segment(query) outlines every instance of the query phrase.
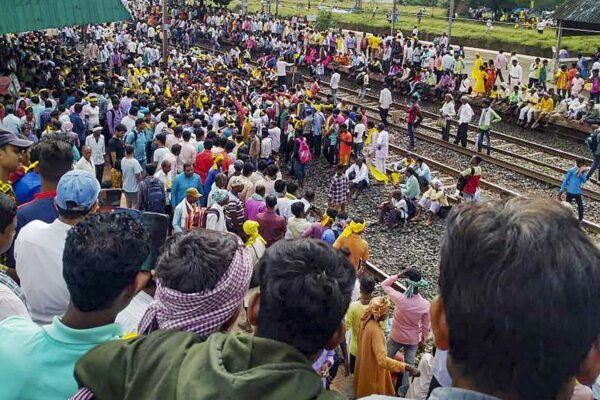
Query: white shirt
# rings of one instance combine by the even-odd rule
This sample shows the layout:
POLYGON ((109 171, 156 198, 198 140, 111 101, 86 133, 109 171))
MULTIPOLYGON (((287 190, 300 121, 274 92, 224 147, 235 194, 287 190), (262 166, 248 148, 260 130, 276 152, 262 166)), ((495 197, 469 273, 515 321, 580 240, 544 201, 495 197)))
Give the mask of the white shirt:
POLYGON ((2 120, 3 128, 6 130, 15 134, 19 134, 21 130, 23 123, 20 118, 13 114, 9 114, 5 116, 6 117, 2 120))
POLYGON ((218 217, 213 213, 208 213, 206 219, 206 229, 209 229, 221 232, 227 232, 225 217, 223 209, 218 203, 215 203, 209 208, 218 210, 219 215, 218 217))
POLYGON ((98 141, 93 135, 88 135, 86 138, 85 145, 90 147, 92 151, 91 161, 92 161, 94 165, 103 165, 105 162, 105 155, 106 153, 104 136, 102 134, 98 137, 98 141))
POLYGON ((144 291, 140 291, 131 301, 128 306, 119 313, 114 322, 121 326, 124 334, 138 333, 137 328, 147 309, 154 299, 154 298, 144 291))
POLYGON ((364 180, 368 183, 369 182, 369 178, 368 177, 369 173, 368 168, 365 163, 362 164, 360 168, 354 163, 353 165, 352 165, 347 169, 345 174, 348 179, 349 175, 353 172, 355 173, 356 177, 352 181, 353 183, 357 183, 363 180, 364 180))
POLYGON ((512 64, 509 67, 509 76, 510 78, 518 80, 520 83, 522 80, 522 68, 521 66, 517 64, 516 66, 512 64))
POLYGON ((282 60, 278 60, 276 63, 277 76, 286 76, 286 67, 294 65, 286 62, 282 60))
POLYGON ((16 270, 20 278, 20 284, 27 298, 33 321, 40 325, 51 323, 53 316, 61 316, 66 312, 70 297, 63 275, 63 265, 62 260, 67 232, 71 229, 71 225, 66 224, 58 219, 49 224, 39 220, 34 220, 22 228, 15 242, 14 253, 16 264, 16 270))
POLYGON ((272 141, 273 151, 278 152, 280 148, 281 140, 281 129, 278 127, 274 127, 276 128, 272 128, 268 129, 268 134, 272 141))
POLYGON ((460 106, 458 113, 459 115, 459 124, 466 123, 470 123, 473 117, 474 117, 474 113, 469 103, 466 103, 460 106))
POLYGON ((121 124, 123 124, 127 129, 126 134, 132 131, 135 127, 135 119, 131 117, 128 114, 121 119, 121 124))
POLYGON ((167 123, 160 121, 155 127, 153 138, 157 138, 155 137, 162 132, 164 128, 168 127, 167 123))
POLYGON ((166 154, 169 153, 169 149, 165 147, 161 148, 158 148, 154 151, 153 156, 153 162, 157 164, 157 168, 160 168, 163 159, 166 154))
POLYGON ((263 158, 269 158, 271 155, 273 151, 273 142, 271 138, 269 137, 265 137, 261 142, 261 146, 260 157, 263 158))
POLYGON ((362 143, 363 141, 364 131, 365 133, 366 129, 365 125, 361 122, 359 122, 355 127, 354 132, 353 143, 362 143))
POLYGON ((375 157, 378 158, 386 158, 388 155, 389 135, 387 131, 383 130, 377 136, 376 140, 374 139, 375 157))
POLYGON ((79 161, 75 164, 74 169, 79 170, 84 170, 89 172, 95 176, 95 167, 93 163, 91 157, 90 160, 87 160, 83 157, 81 157, 79 161))
POLYGON ((338 72, 334 72, 331 77, 330 84, 330 88, 333 89, 339 89, 340 75, 338 72))
POLYGON ((31 316, 30 316, 26 306, 20 298, 9 287, 2 283, 0 283, 0 320, 13 316, 19 316, 31 320, 31 316))
POLYGON ((442 116, 444 116, 448 118, 453 118, 456 114, 455 109, 455 105, 453 101, 448 101, 450 102, 444 102, 441 111, 442 116))
POLYGON ((390 106, 392 102, 392 96, 391 91, 387 88, 385 88, 381 90, 379 100, 379 104, 380 108, 385 109, 389 109, 390 106))
POLYGON ((89 127, 93 127, 98 126, 100 125, 99 116, 99 106, 92 107, 92 106, 88 104, 84 108, 84 115, 85 115, 88 122, 89 127))

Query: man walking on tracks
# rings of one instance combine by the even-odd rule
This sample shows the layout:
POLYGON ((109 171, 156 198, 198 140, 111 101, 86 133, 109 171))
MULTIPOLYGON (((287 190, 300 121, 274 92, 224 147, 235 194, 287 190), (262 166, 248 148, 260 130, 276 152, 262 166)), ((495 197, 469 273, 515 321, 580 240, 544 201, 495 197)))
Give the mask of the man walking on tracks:
POLYGON ((588 178, 592 178, 593 174, 596 170, 599 170, 598 178, 598 182, 600 182, 600 129, 596 129, 587 138, 585 143, 588 148, 592 153, 593 159, 593 163, 588 174, 588 178))
POLYGON ((387 126, 388 125, 387 116, 388 118, 389 109, 392 103, 392 96, 391 92, 388 87, 387 83, 386 83, 380 93, 379 102, 379 111, 382 123, 387 126))
POLYGON ((456 138, 453 144, 457 145, 460 141, 461 146, 466 148, 467 144, 467 137, 468 127, 474 115, 473 109, 470 105, 466 96, 461 97, 461 106, 458 111, 458 129, 456 138))
POLYGON ((578 217, 579 221, 583 221, 584 211, 582 197, 582 186, 588 179, 590 175, 588 171, 585 167, 586 160, 582 158, 578 158, 575 166, 568 170, 563 180, 557 199, 562 202, 562 194, 566 191, 566 202, 570 204, 574 199, 578 209, 578 217))
POLYGON ((373 140, 373 146, 375 154, 375 166, 382 174, 386 174, 386 161, 388 156, 389 148, 389 133, 387 132, 383 123, 381 123, 377 126, 378 132, 377 136, 373 140))
POLYGON ((485 136, 487 144, 487 155, 491 154, 490 132, 491 124, 495 122, 499 122, 503 119, 491 108, 491 102, 489 99, 485 99, 484 102, 485 107, 482 111, 478 125, 479 131, 477 142, 477 151, 480 152, 482 151, 482 144, 484 136, 485 136))
POLYGON ((416 121, 419 114, 420 109, 418 103, 418 96, 414 93, 410 101, 406 111, 407 111, 407 131, 409 139, 409 144, 408 149, 413 150, 415 146, 415 135, 416 121))

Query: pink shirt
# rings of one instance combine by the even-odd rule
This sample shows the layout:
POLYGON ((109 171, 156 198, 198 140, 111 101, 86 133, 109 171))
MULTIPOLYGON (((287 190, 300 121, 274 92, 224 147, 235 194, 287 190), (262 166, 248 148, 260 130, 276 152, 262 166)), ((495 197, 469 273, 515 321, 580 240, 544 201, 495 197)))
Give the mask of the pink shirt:
POLYGON ((427 339, 430 327, 430 321, 429 312, 430 306, 429 302, 421 297, 420 294, 416 294, 409 298, 392 287, 393 283, 397 280, 397 276, 392 276, 381 283, 384 292, 391 298, 395 305, 394 316, 390 336, 393 341, 397 343, 409 345, 415 345, 427 339))

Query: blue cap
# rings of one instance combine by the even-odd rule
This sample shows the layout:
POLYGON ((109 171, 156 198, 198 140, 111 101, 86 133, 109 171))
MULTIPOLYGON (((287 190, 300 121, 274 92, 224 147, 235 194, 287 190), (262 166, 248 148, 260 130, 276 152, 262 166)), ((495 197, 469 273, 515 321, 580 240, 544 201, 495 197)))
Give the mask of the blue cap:
POLYGON ((56 203, 58 207, 64 210, 78 210, 82 211, 89 210, 97 200, 101 189, 100 185, 95 176, 88 171, 80 170, 72 170, 63 175, 60 180, 57 187, 56 203), (73 202, 74 204, 67 205, 67 202, 73 202))

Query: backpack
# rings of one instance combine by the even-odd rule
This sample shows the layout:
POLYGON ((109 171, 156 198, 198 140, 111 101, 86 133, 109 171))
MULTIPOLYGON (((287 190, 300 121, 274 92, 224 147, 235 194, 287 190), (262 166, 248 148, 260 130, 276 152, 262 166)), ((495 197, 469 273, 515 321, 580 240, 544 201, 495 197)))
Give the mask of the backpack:
POLYGON ((301 164, 304 165, 308 163, 312 160, 312 153, 310 148, 307 143, 305 138, 300 138, 302 139, 296 139, 298 143, 299 147, 298 151, 299 159, 301 164))
POLYGON ((470 174, 470 176, 467 176, 466 177, 462 175, 459 176, 457 184, 457 190, 461 192, 467 184, 470 177, 471 176, 474 175, 475 172, 473 167, 471 167, 470 174))
POLYGON ((219 220, 220 216, 219 212, 217 210, 209 208, 201 207, 199 211, 196 215, 198 218, 198 225, 197 223, 198 228, 205 228, 206 226, 207 220, 207 216, 211 214, 217 216, 217 221, 219 220))
POLYGON ((155 178, 153 178, 144 180, 143 191, 144 189, 144 202, 143 206, 145 211, 160 213, 165 213, 166 197, 163 186, 162 182, 155 178))
POLYGON ((365 74, 366 73, 362 72, 358 74, 356 78, 356 84, 360 86, 364 86, 365 74))
POLYGON ((598 135, 600 135, 600 129, 595 129, 586 139, 585 144, 588 149, 590 149, 593 154, 596 154, 596 152, 598 148, 598 135))
POLYGON ((407 206, 407 210, 408 218, 412 218, 416 215, 417 211, 417 208, 415 202, 411 199, 407 197, 405 199, 407 206))

